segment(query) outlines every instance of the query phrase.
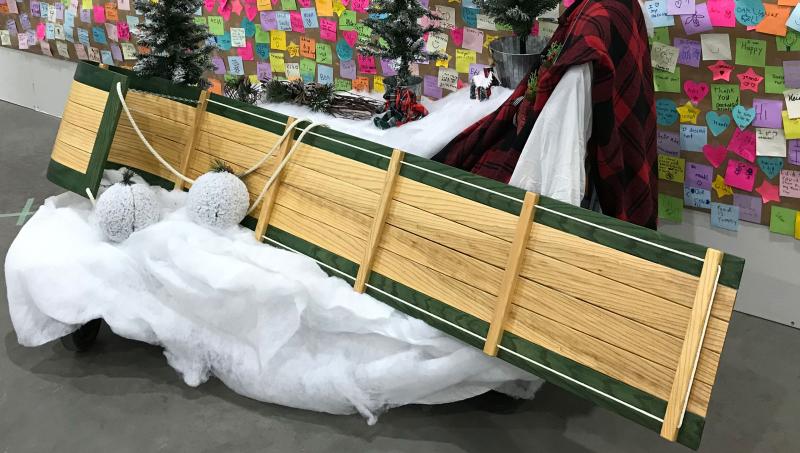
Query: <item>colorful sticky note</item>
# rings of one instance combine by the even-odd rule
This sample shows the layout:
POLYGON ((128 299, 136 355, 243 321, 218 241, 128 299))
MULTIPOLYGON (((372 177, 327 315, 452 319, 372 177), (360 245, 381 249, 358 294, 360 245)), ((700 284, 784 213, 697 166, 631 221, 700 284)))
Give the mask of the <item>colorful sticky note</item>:
POLYGON ((663 71, 656 69, 653 70, 654 82, 656 92, 680 93, 681 89, 681 75, 680 68, 676 66, 674 73, 663 71))
POLYGON ((228 56, 227 59, 228 60, 229 72, 234 75, 244 75, 244 66, 241 57, 237 56, 228 56))
POLYGON ((785 36, 787 32, 787 23, 792 9, 788 7, 774 4, 764 3, 765 13, 764 19, 756 26, 755 30, 760 33, 775 35, 780 36, 785 36))
POLYGON ((770 225, 770 231, 774 233, 783 235, 794 236, 795 232, 795 223, 798 211, 791 209, 778 206, 771 206, 770 225))
POLYGON ((732 110, 733 117, 739 129, 743 130, 747 128, 754 120, 757 113, 755 108, 748 109, 741 105, 736 105, 732 110))
POLYGON ((356 79, 356 65, 355 61, 351 59, 347 61, 340 61, 340 76, 345 79, 352 80, 356 79))
POLYGON ((749 68, 746 72, 738 74, 737 77, 740 82, 740 89, 743 91, 747 90, 758 93, 760 84, 764 79, 751 68, 749 68))
POLYGON ((784 163, 784 158, 774 157, 759 156, 756 160, 759 167, 765 175, 767 179, 773 179, 781 173, 779 172, 783 169, 784 163))
POLYGON ((679 117, 679 115, 676 109, 677 107, 674 101, 670 99, 657 99, 656 104, 657 124, 665 126, 671 125, 677 121, 679 117))
POLYGON ((681 123, 686 123, 697 124, 697 119, 701 110, 693 106, 691 102, 687 102, 687 103, 681 106, 676 109, 680 117, 681 123))
POLYGON ((686 151, 701 152, 704 145, 707 145, 707 128, 704 126, 698 126, 681 124, 680 129, 680 139, 681 149, 686 151))
POLYGON ((789 118, 794 119, 800 118, 800 89, 788 89, 783 92, 784 96, 785 103, 789 118))
POLYGON ((711 195, 710 190, 687 187, 684 186, 684 202, 686 206, 702 209, 710 209, 711 199, 711 195))
POLYGON ((784 60, 783 63, 784 80, 784 84, 786 88, 800 88, 800 60, 784 60))
POLYGON ((736 26, 735 13, 734 14, 735 4, 734 0, 708 0, 707 2, 708 14, 712 25, 718 27, 727 27, 732 28, 736 26))
POLYGON ((786 142, 782 129, 762 128, 756 128, 756 155, 761 156, 786 157, 786 142))
POLYGON ((476 52, 472 50, 462 49, 456 49, 456 71, 460 73, 468 73, 470 65, 477 62, 477 57, 476 52))
MULTIPOLYGON (((800 139, 800 118, 794 119, 790 119, 786 110, 781 112, 782 117, 782 121, 785 137, 786 139, 790 140, 790 146, 792 139, 800 139)), ((800 162, 799 162, 794 165, 800 165, 800 162)), ((791 145, 790 148, 791 151, 791 145)))
POLYGON ((761 223, 762 205, 762 201, 760 197, 753 196, 742 194, 734 194, 733 199, 733 204, 739 208, 739 220, 755 223, 761 223))
POLYGON ((658 174, 659 179, 681 183, 683 183, 685 178, 685 159, 673 157, 663 154, 658 154, 658 174))
POLYGON ((222 16, 208 16, 208 24, 209 32, 214 35, 219 36, 224 34, 224 24, 222 16))
POLYGON ((317 78, 317 82, 325 85, 329 84, 333 84, 334 79, 333 74, 333 69, 331 66, 323 65, 318 65, 317 78))
POLYGON ((697 5, 694 13, 680 16, 685 32, 688 35, 710 31, 713 27, 710 18, 706 3, 698 4, 697 5))
POLYGON ((316 43, 315 49, 316 55, 316 62, 324 64, 333 64, 332 55, 332 50, 330 45, 322 43, 316 43))
POLYGON ((711 33, 701 34, 701 43, 703 58, 704 61, 713 60, 730 60, 732 57, 730 43, 730 38, 727 33, 719 34, 711 33))
POLYGON ((800 31, 800 7, 795 6, 786 22, 786 25, 796 31, 800 31))
POLYGON ((765 18, 765 9, 761 0, 736 0, 736 18, 739 23, 746 26, 756 26, 765 18))
POLYGON ((366 55, 358 54, 357 63, 358 61, 358 72, 362 74, 377 74, 377 70, 374 56, 370 56, 366 55))
POLYGON ((320 38, 327 41, 334 42, 337 40, 337 24, 335 21, 325 18, 319 18, 319 27, 320 38))
POLYGON ((675 222, 682 222, 683 202, 680 198, 674 197, 659 193, 658 196, 658 218, 675 222))
POLYGON ((667 10, 668 14, 673 15, 695 14, 695 0, 673 0, 667 2, 667 10))
POLYGON ((285 73, 285 54, 281 52, 270 52, 269 56, 270 64, 273 73, 276 72, 281 72, 285 73))
POLYGON ((670 156, 677 157, 680 155, 680 138, 679 133, 660 130, 657 130, 657 152, 665 154, 670 156))
POLYGON ((674 47, 678 48, 679 52, 677 63, 690 66, 697 68, 700 64, 700 61, 702 56, 701 43, 698 41, 680 38, 675 38, 673 42, 674 47))
POLYGON ((780 196, 795 198, 800 198, 800 171, 792 170, 782 170, 780 173, 780 196))
POLYGON ((739 104, 740 94, 738 85, 728 84, 712 84, 712 109, 717 111, 732 110, 735 106, 739 104))
POLYGON ((728 144, 727 149, 731 151, 750 162, 754 162, 756 155, 756 136, 755 132, 747 130, 746 132, 739 129, 735 129, 732 137, 728 144))
POLYGON ((689 80, 684 83, 684 90, 687 95, 692 103, 696 105, 709 93, 709 85, 703 82, 696 82, 692 80, 689 80))
POLYGON ((721 175, 717 174, 713 182, 712 183, 712 187, 717 194, 717 198, 721 199, 734 193, 732 188, 725 183, 724 179, 721 175))
POLYGON ((777 66, 765 66, 765 92, 769 94, 782 94, 786 88, 784 82, 784 72, 783 67, 777 66))
POLYGON ((711 202, 711 226, 732 231, 738 231, 739 215, 739 210, 738 206, 711 202))
POLYGON ((718 61, 714 64, 707 67, 712 73, 712 81, 721 80, 730 81, 730 76, 734 66, 730 64, 723 61, 718 61))
POLYGON ((651 48, 651 63, 653 68, 656 69, 668 72, 674 72, 678 60, 679 52, 678 48, 657 42, 654 42, 651 48))
POLYGON ((709 111, 706 115, 706 123, 711 132, 713 136, 718 136, 726 130, 730 126, 731 122, 731 117, 726 114, 719 114, 713 111, 709 111))
POLYGON ((712 166, 708 165, 691 162, 686 162, 685 179, 685 186, 710 190, 711 190, 712 186, 713 169, 712 166))
POLYGON ((725 183, 730 186, 748 192, 752 191, 755 183, 756 173, 756 167, 750 163, 729 159, 725 174, 725 183))
POLYGON ((756 187, 756 192, 760 194, 764 204, 771 202, 779 203, 781 201, 780 199, 779 186, 775 185, 771 183, 765 179, 757 189, 756 187))
POLYGON ((736 53, 735 64, 739 65, 743 65, 764 67, 766 59, 766 41, 757 39, 737 38, 736 41, 736 53))
MULTIPOLYGON (((272 50, 286 50, 286 32, 281 30, 272 30, 270 33, 270 46, 272 50)), ((275 70, 273 64, 273 70, 275 70)), ((277 72, 283 72, 282 70, 277 72)))
POLYGON ((714 168, 718 168, 727 156, 727 150, 724 146, 718 145, 710 145, 708 144, 703 146, 702 151, 706 158, 711 163, 714 168))
POLYGON ((674 16, 669 14, 667 11, 667 6, 668 0, 651 0, 645 2, 645 12, 649 15, 653 25, 653 27, 667 27, 675 25, 674 16))

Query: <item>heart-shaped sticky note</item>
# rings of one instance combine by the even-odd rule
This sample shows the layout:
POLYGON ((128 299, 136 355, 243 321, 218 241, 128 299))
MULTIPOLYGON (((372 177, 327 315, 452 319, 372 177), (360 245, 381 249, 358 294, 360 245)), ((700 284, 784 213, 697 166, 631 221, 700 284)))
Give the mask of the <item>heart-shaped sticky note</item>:
POLYGON ((758 165, 767 177, 768 179, 772 179, 776 177, 780 172, 783 168, 784 164, 784 159, 779 157, 770 157, 760 156, 756 158, 756 160, 758 165))
POLYGON ((677 106, 675 102, 669 99, 658 99, 656 103, 657 123, 663 126, 667 126, 671 125, 677 121, 679 117, 677 110, 676 111, 677 106))
POLYGON ((353 47, 357 41, 358 35, 357 31, 353 30, 343 30, 345 31, 341 31, 342 36, 347 43, 351 47, 353 47))
POLYGON ((725 147, 720 145, 709 145, 707 144, 703 146, 702 150, 707 159, 712 165, 713 167, 718 168, 722 163, 725 159, 727 155, 727 151, 725 147))
POLYGON ((689 80, 684 83, 683 87, 691 102, 696 105, 706 96, 708 95, 710 89, 708 84, 701 82, 697 82, 689 80))
POLYGON ((755 118, 756 114, 755 108, 746 109, 743 105, 737 105, 732 109, 733 118, 739 128, 743 130, 749 125, 750 125, 755 118))
POLYGON ((711 111, 706 114, 706 121, 709 128, 714 136, 718 136, 728 128, 731 123, 731 117, 726 114, 718 114, 713 111, 711 111))

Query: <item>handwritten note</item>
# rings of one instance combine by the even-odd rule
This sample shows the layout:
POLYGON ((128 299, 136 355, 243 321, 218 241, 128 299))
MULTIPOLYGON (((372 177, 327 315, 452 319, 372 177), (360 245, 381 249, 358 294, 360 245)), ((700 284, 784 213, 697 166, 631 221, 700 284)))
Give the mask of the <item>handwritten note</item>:
POLYGON ((679 198, 670 196, 660 193, 658 195, 658 218, 679 223, 683 220, 682 214, 683 212, 683 200, 679 198))
POLYGON ((792 170, 782 170, 780 173, 780 195, 782 196, 794 198, 800 198, 800 171, 792 170))
POLYGON ((680 139, 681 149, 687 151, 698 152, 702 151, 703 146, 707 144, 707 127, 701 126, 686 125, 682 124, 680 127, 680 139))
POLYGON ((750 163, 729 159, 725 174, 725 183, 730 186, 748 192, 752 191, 755 183, 756 173, 756 167, 750 163))
POLYGON ((762 128, 756 128, 756 155, 761 156, 786 157, 786 143, 782 129, 762 128))
POLYGON ((762 202, 760 197, 753 196, 742 194, 734 194, 733 199, 734 199, 734 203, 739 209, 739 216, 740 220, 756 223, 761 223, 762 207, 762 202))
POLYGON ((685 205, 695 208, 704 209, 710 209, 711 198, 711 194, 709 190, 688 187, 684 187, 684 201, 685 205))
POLYGON ((739 206, 711 202, 711 225, 714 227, 720 228, 732 231, 738 231, 739 217, 739 206))
POLYGON ((712 84, 712 109, 717 111, 732 110, 735 106, 739 104, 740 96, 739 86, 730 84, 712 84))
POLYGON ((737 38, 736 41, 736 54, 735 63, 738 65, 743 65, 764 67, 766 59, 766 41, 757 39, 737 38))
POLYGON ((658 169, 659 179, 681 183, 683 183, 685 178, 685 159, 673 157, 663 154, 658 154, 658 169))
POLYGON ((735 153, 750 162, 754 162, 756 155, 756 134, 752 131, 743 131, 739 129, 735 129, 732 137, 728 144, 727 149, 735 153))
POLYGON ((787 110, 789 119, 795 119, 800 118, 800 89, 788 89, 783 92, 787 110))
POLYGON ((731 52, 730 39, 729 34, 722 34, 709 33, 701 35, 701 44, 703 56, 703 60, 707 61, 710 60, 731 60, 732 56, 731 52))
POLYGON ((770 223, 770 231, 774 233, 783 235, 794 236, 795 230, 795 223, 798 211, 791 209, 778 206, 771 206, 770 223))
POLYGON ((685 178, 685 186, 710 190, 711 190, 712 179, 713 175, 713 168, 709 165, 702 164, 691 162, 686 163, 685 178))
MULTIPOLYGON (((669 72, 674 72, 678 60, 679 54, 678 48, 660 43, 656 42, 652 44, 651 53, 651 61, 653 68, 669 72)), ((682 0, 670 0, 673 1, 684 1, 682 0)))

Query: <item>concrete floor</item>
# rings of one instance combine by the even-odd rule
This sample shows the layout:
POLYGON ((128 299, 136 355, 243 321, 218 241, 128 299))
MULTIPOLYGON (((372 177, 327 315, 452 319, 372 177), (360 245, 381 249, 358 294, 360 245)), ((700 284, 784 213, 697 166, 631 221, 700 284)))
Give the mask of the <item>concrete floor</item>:
MULTIPOLYGON (((0 312, 0 452, 215 452, 219 451, 452 452, 516 451, 571 452, 671 452, 689 451, 681 446, 667 443, 652 432, 548 384, 544 386, 534 401, 519 402, 493 393, 458 403, 438 406, 410 406, 391 410, 370 428, 360 416, 335 416, 292 409, 258 402, 236 395, 215 379, 194 389, 187 386, 167 363, 159 348, 127 340, 104 330, 92 352, 77 355, 64 349, 58 341, 35 349, 19 346, 8 316, 7 304, 2 302, 0 312)), ((729 330, 700 452, 796 452, 800 447, 800 331, 745 315, 735 314, 729 330)), ((44 178, 59 120, 0 101, 0 213, 18 212, 32 196, 37 207, 45 197, 62 191, 44 178)), ((0 251, 3 257, 18 231, 17 218, 0 217, 0 251)), ((0 293, 5 301, 5 280, 0 278, 0 293)))

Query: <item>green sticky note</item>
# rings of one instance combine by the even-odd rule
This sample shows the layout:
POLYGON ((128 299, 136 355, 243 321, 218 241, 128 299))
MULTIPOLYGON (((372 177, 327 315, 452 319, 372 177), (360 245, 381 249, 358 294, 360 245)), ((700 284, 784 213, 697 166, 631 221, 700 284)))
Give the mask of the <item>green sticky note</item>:
POLYGON ((207 25, 207 21, 205 16, 202 16, 198 17, 194 17, 193 19, 195 24, 202 25, 207 25))
POLYGON ((780 66, 766 66, 765 71, 765 92, 771 94, 781 94, 785 91, 784 78, 784 69, 780 66))
POLYGON ((672 45, 669 34, 669 27, 659 27, 654 29, 654 33, 651 39, 651 43, 654 42, 659 42, 668 45, 672 45))
POLYGON ((660 92, 681 93, 681 74, 680 67, 676 67, 674 73, 669 73, 669 72, 656 69, 653 70, 654 76, 655 91, 660 92))
POLYGON ((711 84, 712 92, 712 110, 731 110, 740 103, 740 97, 739 86, 734 84, 711 84))
POLYGON ((297 5, 296 0, 281 0, 281 8, 284 10, 297 10, 297 5))
POLYGON ((208 24, 209 32, 214 35, 220 36, 224 35, 224 29, 223 18, 220 16, 208 16, 208 24))
POLYGON ((316 65, 315 61, 307 58, 302 58, 300 61, 300 73, 301 77, 305 80, 313 80, 315 75, 316 65))
POLYGON ((332 53, 331 46, 327 44, 316 43, 316 62, 323 64, 332 64, 332 53))
POLYGON ((765 67, 766 49, 766 41, 764 40, 741 38, 737 38, 736 43, 736 49, 735 64, 741 65, 765 67))
POLYGON ((794 236, 795 230, 795 224, 797 212, 796 210, 773 205, 771 208, 770 223, 770 231, 778 234, 794 236))
POLYGON ((352 85, 350 80, 336 78, 334 82, 334 90, 337 91, 349 91, 352 89, 352 85))
POLYGON ((800 33, 790 29, 787 29, 787 33, 785 37, 776 36, 776 43, 777 51, 781 52, 796 51, 800 51, 800 33))
POLYGON ((372 29, 362 23, 357 23, 355 27, 358 37, 358 44, 367 44, 370 40, 372 33, 372 29))
POLYGON ((683 199, 658 193, 658 216, 659 218, 679 223, 682 222, 683 204, 683 199))
POLYGON ((270 42, 270 38, 269 31, 263 29, 263 28, 260 24, 256 24, 256 28, 255 41, 256 43, 267 44, 270 42))
POLYGON ((351 10, 344 10, 339 18, 339 30, 355 30, 357 20, 356 17, 356 12, 351 10))

